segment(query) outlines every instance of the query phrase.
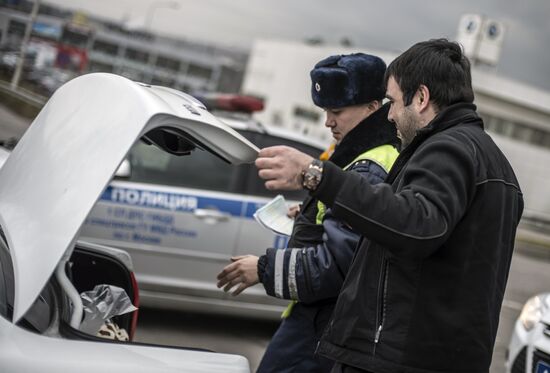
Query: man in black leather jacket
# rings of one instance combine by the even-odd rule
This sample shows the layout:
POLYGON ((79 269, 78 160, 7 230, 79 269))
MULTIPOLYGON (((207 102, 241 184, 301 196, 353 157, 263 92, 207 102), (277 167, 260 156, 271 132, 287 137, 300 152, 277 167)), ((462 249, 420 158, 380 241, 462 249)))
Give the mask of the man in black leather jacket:
MULTIPOLYGON (((334 364, 331 360, 314 355, 315 348, 330 317, 360 235, 333 215, 331 211, 315 198, 309 198, 304 201, 302 209, 295 222, 292 235, 286 250, 267 249, 265 255, 258 257, 250 255, 233 258, 234 262, 225 267, 218 277, 218 287, 225 287, 226 292, 235 285, 234 295, 260 281, 269 295, 293 301, 285 313, 285 318, 271 341, 258 368, 258 373, 281 372, 329 372, 334 364)), ((380 108, 384 92, 385 63, 379 57, 359 53, 348 55, 331 56, 317 63, 311 72, 312 98, 315 104, 326 111, 326 126, 331 129, 337 145, 330 159, 337 167, 356 174, 370 184, 375 184, 383 181, 398 155, 397 147, 399 143, 395 128, 387 119, 389 105, 380 108)))
MULTIPOLYGON (((344 283, 331 320, 316 352, 337 361, 333 372, 485 373, 489 371, 500 311, 512 256, 516 228, 523 210, 523 198, 518 182, 508 161, 483 128, 483 122, 476 112, 471 84, 470 66, 459 45, 443 39, 417 43, 391 63, 386 73, 386 95, 391 104, 388 118, 394 122, 405 146, 384 184, 370 185, 352 173, 345 173, 330 162, 323 162, 321 179, 310 193, 330 207, 334 215, 344 221, 363 236, 344 283)), ((262 148, 256 163, 269 189, 296 189, 302 186, 302 172, 307 172, 312 158, 289 147, 262 148)))

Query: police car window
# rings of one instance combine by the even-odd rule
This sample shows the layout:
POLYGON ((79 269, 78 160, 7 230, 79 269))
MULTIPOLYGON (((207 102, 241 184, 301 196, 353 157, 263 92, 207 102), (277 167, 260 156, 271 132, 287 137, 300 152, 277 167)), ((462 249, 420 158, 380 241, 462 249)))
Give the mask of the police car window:
MULTIPOLYGON (((274 197, 278 194, 283 194, 287 200, 294 200, 301 201, 307 196, 307 192, 302 190, 296 191, 286 191, 282 192, 278 191, 270 191, 265 188, 263 180, 258 177, 256 168, 251 166, 249 181, 247 188, 247 193, 253 195, 269 197, 274 197)), ((297 149, 316 158, 320 156, 322 150, 318 148, 295 141, 270 135, 258 133, 251 141, 261 148, 278 145, 286 145, 297 149)))
POLYGON ((138 142, 132 149, 128 157, 131 167, 130 181, 163 185, 178 186, 220 191, 232 191, 234 182, 234 168, 208 152, 200 150, 193 151, 189 156, 177 156, 169 154, 153 146, 138 142))

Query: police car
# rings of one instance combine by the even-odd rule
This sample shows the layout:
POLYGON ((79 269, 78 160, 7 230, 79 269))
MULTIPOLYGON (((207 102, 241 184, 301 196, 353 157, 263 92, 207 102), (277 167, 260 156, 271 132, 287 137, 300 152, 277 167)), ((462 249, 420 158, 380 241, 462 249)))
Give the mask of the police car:
MULTIPOLYGON (((141 141, 133 146, 118 172, 117 177, 107 188, 86 220, 81 232, 81 239, 126 250, 131 255, 140 291, 141 304, 150 307, 220 313, 271 319, 278 319, 288 302, 267 296, 261 285, 254 286, 238 297, 234 297, 216 287, 216 274, 227 264, 231 256, 248 254, 263 255, 267 247, 284 248, 289 237, 274 234, 259 225, 253 218, 253 213, 276 195, 266 190, 253 165, 230 166, 209 152, 198 152, 182 157, 164 152, 141 141)), ((260 148, 276 145, 289 145, 316 157, 322 152, 323 144, 300 137, 287 131, 265 127, 251 118, 249 113, 262 108, 262 102, 250 97, 223 95, 198 98, 224 122, 260 148)), ((284 194, 287 201, 300 201, 306 196, 301 191, 284 194)))
POLYGON ((507 352, 506 373, 550 373, 550 293, 543 293, 530 298, 525 304, 515 326, 507 352))

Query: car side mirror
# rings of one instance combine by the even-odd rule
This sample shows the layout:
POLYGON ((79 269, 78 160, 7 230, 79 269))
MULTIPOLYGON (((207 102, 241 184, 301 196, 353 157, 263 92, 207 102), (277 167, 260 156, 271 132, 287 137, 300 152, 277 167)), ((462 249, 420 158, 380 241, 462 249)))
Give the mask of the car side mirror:
POLYGON ((124 159, 118 168, 115 174, 116 179, 117 178, 129 178, 131 175, 131 165, 128 159, 124 159))

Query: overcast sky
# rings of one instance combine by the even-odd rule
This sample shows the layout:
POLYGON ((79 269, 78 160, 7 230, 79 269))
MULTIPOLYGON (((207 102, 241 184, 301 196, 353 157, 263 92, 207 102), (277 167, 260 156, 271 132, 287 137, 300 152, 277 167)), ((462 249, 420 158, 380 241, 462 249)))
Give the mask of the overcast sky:
POLYGON ((497 73, 550 91, 550 0, 346 0, 124 0, 42 0, 45 2, 83 11, 118 21, 127 20, 134 24, 143 24, 148 12, 153 11, 151 28, 156 32, 224 45, 249 48, 256 37, 300 40, 316 37, 324 39, 328 43, 337 43, 345 37, 351 40, 354 46, 396 52, 402 52, 416 42, 438 37, 456 38, 458 23, 462 14, 473 13, 485 15, 503 22, 506 28, 500 62, 497 68, 497 73), (178 3, 178 9, 170 9, 167 3, 178 3))

